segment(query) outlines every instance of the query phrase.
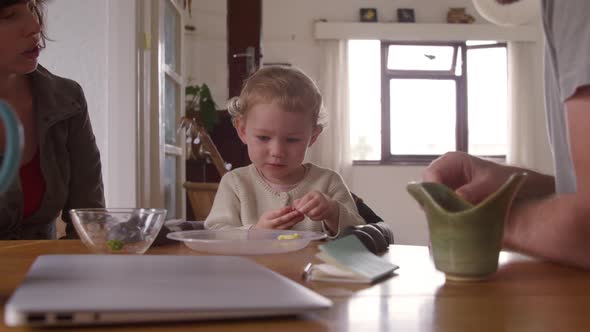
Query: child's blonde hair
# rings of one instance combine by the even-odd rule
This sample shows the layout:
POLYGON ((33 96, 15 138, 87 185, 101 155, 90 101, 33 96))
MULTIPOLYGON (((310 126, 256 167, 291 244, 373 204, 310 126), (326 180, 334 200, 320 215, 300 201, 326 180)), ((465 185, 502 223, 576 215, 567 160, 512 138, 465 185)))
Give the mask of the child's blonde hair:
POLYGON ((322 98, 318 88, 311 78, 299 69, 285 66, 268 66, 259 70, 246 80, 239 97, 235 97, 229 100, 227 107, 234 123, 237 118, 244 118, 247 114, 248 110, 258 103, 263 102, 277 102, 285 111, 294 112, 311 112, 313 119, 313 124, 322 128, 325 126, 323 113, 322 98))

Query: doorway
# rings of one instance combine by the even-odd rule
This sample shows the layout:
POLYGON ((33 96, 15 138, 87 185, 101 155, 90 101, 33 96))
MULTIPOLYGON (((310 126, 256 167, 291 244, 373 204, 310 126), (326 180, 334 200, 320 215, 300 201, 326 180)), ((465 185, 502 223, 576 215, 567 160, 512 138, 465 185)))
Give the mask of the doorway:
MULTIPOLYGON (((219 108, 219 122, 209 134, 225 162, 230 164, 233 169, 251 164, 245 147, 237 135, 225 106, 228 99, 239 94, 244 80, 260 65, 261 51, 262 0, 229 0, 225 3, 193 0, 192 16, 188 23, 191 27, 185 33, 187 41, 187 63, 189 84, 198 84, 207 83, 219 108)), ((201 161, 188 159, 186 163, 186 180, 193 182, 219 182, 221 178, 213 164, 206 164, 201 161)), ((195 218, 189 203, 186 212, 188 220, 195 218)))

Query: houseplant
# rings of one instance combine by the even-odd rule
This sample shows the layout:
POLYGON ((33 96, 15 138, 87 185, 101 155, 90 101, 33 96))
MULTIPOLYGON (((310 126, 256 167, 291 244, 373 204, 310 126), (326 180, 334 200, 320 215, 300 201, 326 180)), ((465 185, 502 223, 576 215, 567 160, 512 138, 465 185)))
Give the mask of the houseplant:
MULTIPOLYGON (((185 94, 185 114, 180 120, 179 131, 183 130, 186 138, 187 158, 202 163, 203 175, 203 179, 206 179, 206 164, 213 164, 220 176, 223 176, 227 171, 231 169, 231 164, 225 163, 209 134, 219 121, 217 109, 209 88, 205 83, 201 85, 190 85, 186 87, 185 94)), ((187 195, 196 220, 204 220, 207 216, 211 207, 218 187, 218 183, 202 182, 193 182, 187 181, 183 185, 187 191, 187 195)))
POLYGON ((184 131, 187 145, 187 159, 202 160, 208 163, 213 163, 220 175, 223 175, 227 170, 231 169, 231 164, 225 163, 215 145, 209 135, 215 126, 219 121, 217 106, 212 97, 210 89, 205 83, 201 85, 190 85, 185 88, 185 115, 180 118, 179 131, 184 131))
POLYGON ((192 119, 196 121, 199 125, 203 125, 208 132, 211 132, 214 126, 218 123, 217 106, 213 98, 210 90, 206 83, 201 85, 188 85, 185 90, 186 105, 185 106, 185 118, 192 119))
POLYGON ((187 143, 187 159, 198 159, 200 158, 207 159, 207 152, 201 143, 201 135, 203 128, 206 132, 210 133, 219 120, 217 112, 217 106, 212 97, 210 89, 206 84, 200 85, 190 85, 185 88, 185 114, 180 119, 179 131, 182 130, 184 131, 187 143))

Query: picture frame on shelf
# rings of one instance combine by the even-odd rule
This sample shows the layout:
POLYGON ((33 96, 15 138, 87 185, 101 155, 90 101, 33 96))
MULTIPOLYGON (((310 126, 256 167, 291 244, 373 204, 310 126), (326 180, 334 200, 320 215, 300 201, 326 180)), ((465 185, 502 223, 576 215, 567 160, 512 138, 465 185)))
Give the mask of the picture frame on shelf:
POLYGON ((397 10, 397 16, 398 22, 405 23, 415 23, 415 14, 414 9, 410 8, 400 8, 398 9, 397 10))
POLYGON ((361 8, 360 11, 360 21, 363 22, 377 22, 378 20, 377 13, 377 9, 375 8, 361 8))

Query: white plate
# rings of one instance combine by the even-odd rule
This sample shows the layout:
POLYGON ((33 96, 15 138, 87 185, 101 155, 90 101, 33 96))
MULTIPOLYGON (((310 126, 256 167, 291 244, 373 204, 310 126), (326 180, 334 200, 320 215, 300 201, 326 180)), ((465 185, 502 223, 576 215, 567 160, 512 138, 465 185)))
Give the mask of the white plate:
POLYGON ((255 230, 234 229, 230 230, 197 230, 175 232, 167 234, 167 237, 174 240, 182 241, 190 248, 197 251, 212 253, 230 255, 248 255, 275 254, 295 251, 306 247, 310 241, 323 239, 327 236, 323 233, 319 232, 284 230, 255 230), (279 235, 291 235, 296 233, 301 237, 294 239, 277 240, 279 235))

